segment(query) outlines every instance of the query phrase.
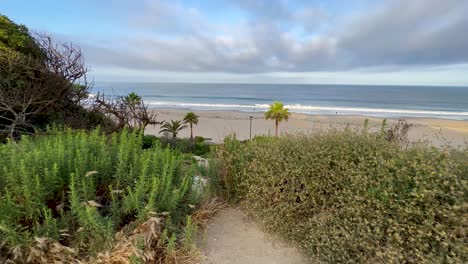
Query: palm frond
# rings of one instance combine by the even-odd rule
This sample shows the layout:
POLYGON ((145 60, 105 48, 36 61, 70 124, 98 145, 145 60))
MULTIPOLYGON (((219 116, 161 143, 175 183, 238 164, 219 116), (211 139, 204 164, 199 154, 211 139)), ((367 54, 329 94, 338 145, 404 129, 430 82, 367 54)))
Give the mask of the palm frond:
POLYGON ((264 113, 265 119, 277 120, 276 121, 280 122, 284 120, 288 121, 290 114, 289 109, 285 108, 284 107, 284 103, 280 102, 277 101, 270 105, 268 111, 264 113))
POLYGON ((193 124, 197 125, 199 121, 199 116, 193 112, 188 112, 185 116, 183 120, 185 124, 186 123, 193 124))
POLYGON ((178 133, 182 130, 188 127, 180 120, 172 120, 169 122, 166 121, 161 127, 161 129, 159 133, 167 133, 172 134, 173 138, 177 137, 178 133))

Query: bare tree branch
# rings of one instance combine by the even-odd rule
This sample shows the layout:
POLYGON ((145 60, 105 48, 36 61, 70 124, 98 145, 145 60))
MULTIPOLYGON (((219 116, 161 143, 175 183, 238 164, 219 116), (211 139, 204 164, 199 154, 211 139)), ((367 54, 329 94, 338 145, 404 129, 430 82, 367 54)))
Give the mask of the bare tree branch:
POLYGON ((86 79, 87 68, 84 63, 84 58, 81 50, 70 43, 62 43, 54 42, 50 36, 37 34, 34 39, 42 51, 44 56, 40 58, 30 56, 11 50, 0 50, 0 138, 6 135, 11 138, 15 138, 24 133, 32 133, 35 129, 34 120, 40 116, 55 111, 64 111, 71 105, 77 105, 86 97, 89 86, 86 79))
POLYGON ((158 125, 163 123, 157 121, 157 114, 148 110, 148 107, 141 99, 136 101, 130 101, 128 96, 107 96, 98 93, 94 101, 95 103, 94 108, 103 113, 104 113, 116 123, 116 125, 112 132, 119 131, 126 127, 132 130, 136 130, 143 131, 149 125, 158 125))

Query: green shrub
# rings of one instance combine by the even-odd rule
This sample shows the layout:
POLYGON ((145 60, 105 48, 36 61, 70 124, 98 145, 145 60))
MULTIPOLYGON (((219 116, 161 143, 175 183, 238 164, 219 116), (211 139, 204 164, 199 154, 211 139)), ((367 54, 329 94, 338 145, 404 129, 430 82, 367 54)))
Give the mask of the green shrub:
POLYGON ((158 137, 154 135, 143 135, 142 138, 142 148, 145 149, 151 148, 156 146, 160 141, 158 137))
POLYGON ((203 142, 196 142, 193 150, 193 154, 200 156, 204 156, 210 153, 211 149, 210 145, 207 144, 203 142))
POLYGON ((196 142, 201 143, 205 142, 205 138, 200 136, 195 136, 194 139, 196 142))
POLYGON ((164 148, 168 147, 179 150, 183 153, 190 153, 199 156, 205 156, 210 153, 211 149, 211 146, 200 139, 204 139, 201 137, 195 137, 195 140, 187 139, 160 138, 161 144, 164 148))
POLYGON ((220 163, 219 174, 228 197, 232 200, 243 199, 250 212, 259 215, 267 228, 298 244, 305 252, 324 263, 466 263, 468 259, 468 151, 444 150, 422 145, 411 145, 404 148, 393 142, 387 141, 382 133, 371 134, 366 131, 346 131, 320 132, 309 135, 289 135, 278 138, 259 138, 242 145, 234 138, 229 138, 215 151, 220 163))
POLYGON ((223 191, 226 197, 229 202, 236 202, 242 197, 239 184, 242 179, 242 175, 241 173, 242 167, 246 165, 249 156, 249 152, 243 152, 249 150, 249 148, 245 146, 233 136, 229 136, 224 139, 224 144, 217 147, 214 155, 217 162, 219 182, 224 189, 223 191))
POLYGON ((12 143, 0 145, 0 239, 0 252, 2 256, 11 254, 11 248, 30 245, 35 237, 46 237, 54 239, 62 244, 76 249, 81 253, 91 253, 111 248, 116 232, 130 223, 140 223, 156 213, 168 212, 167 223, 184 223, 188 212, 188 199, 190 195, 193 178, 193 168, 184 164, 180 154, 169 149, 163 149, 158 146, 142 150, 142 136, 127 131, 107 137, 96 130, 89 133, 78 131, 64 130, 66 131, 51 131, 47 135, 24 137, 18 144, 12 143))
POLYGON ((47 126, 55 123, 79 129, 92 129, 98 126, 114 131, 115 124, 96 107, 84 107, 89 104, 88 93, 91 88, 86 81, 87 68, 84 63, 83 54, 79 48, 69 43, 58 42, 49 36, 42 34, 31 34, 25 26, 16 24, 7 17, 0 14, 0 99, 1 103, 0 122, 0 143, 6 138, 19 139, 21 135, 34 133, 43 130, 47 126))
POLYGON ((194 244, 195 246, 198 231, 196 223, 193 223, 191 216, 187 216, 186 226, 183 235, 183 247, 187 250, 194 250, 194 244))

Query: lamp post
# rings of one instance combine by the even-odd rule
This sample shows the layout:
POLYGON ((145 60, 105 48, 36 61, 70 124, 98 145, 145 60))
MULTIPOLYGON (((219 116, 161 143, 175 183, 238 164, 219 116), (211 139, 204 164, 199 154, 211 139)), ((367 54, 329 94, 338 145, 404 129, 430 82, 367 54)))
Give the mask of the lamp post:
POLYGON ((252 137, 252 124, 253 116, 249 116, 250 128, 250 137, 249 137, 251 141, 252 137))

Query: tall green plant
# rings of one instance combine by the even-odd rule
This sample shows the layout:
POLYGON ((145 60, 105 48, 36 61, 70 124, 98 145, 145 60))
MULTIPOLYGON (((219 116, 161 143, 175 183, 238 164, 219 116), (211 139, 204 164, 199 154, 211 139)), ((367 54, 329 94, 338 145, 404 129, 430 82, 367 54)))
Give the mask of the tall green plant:
POLYGON ((165 122, 161 127, 160 133, 167 133, 172 134, 172 138, 175 139, 177 138, 178 133, 187 127, 182 121, 178 120, 172 120, 169 122, 165 122))
POLYGON ((142 102, 142 98, 137 94, 134 92, 132 92, 130 93, 124 97, 125 102, 129 105, 133 107, 134 107, 142 102))
POLYGON ((284 104, 281 102, 277 101, 270 105, 270 106, 268 110, 264 115, 266 120, 270 119, 275 121, 275 132, 276 138, 278 135, 278 131, 279 123, 283 121, 288 121, 290 114, 289 110, 286 108, 284 108, 284 104))
POLYGON ((143 150, 141 134, 124 131, 110 137, 103 135, 98 129, 91 132, 65 130, 51 130, 46 136, 26 136, 16 145, 12 143, 0 145, 0 232, 0 252, 12 252, 11 249, 31 244, 35 237, 48 237, 82 252, 97 252, 112 245, 116 231, 131 222, 143 221, 156 212, 167 212, 173 220, 184 219, 187 207, 193 180, 193 171, 183 163, 179 153, 169 149, 163 149, 158 146, 143 150))
POLYGON ((193 139, 193 125, 197 125, 199 121, 199 116, 193 112, 188 112, 185 116, 183 120, 185 121, 183 122, 190 125, 190 139, 193 139))

